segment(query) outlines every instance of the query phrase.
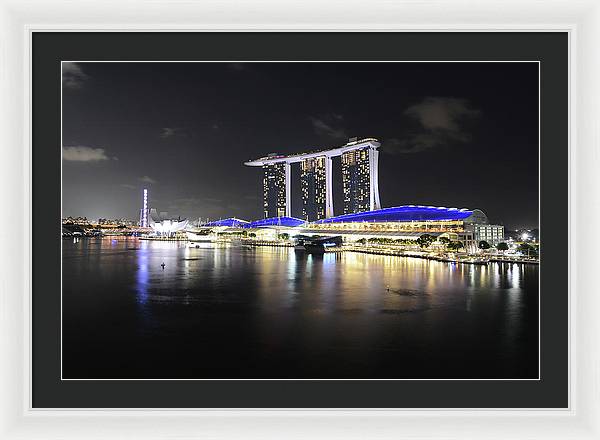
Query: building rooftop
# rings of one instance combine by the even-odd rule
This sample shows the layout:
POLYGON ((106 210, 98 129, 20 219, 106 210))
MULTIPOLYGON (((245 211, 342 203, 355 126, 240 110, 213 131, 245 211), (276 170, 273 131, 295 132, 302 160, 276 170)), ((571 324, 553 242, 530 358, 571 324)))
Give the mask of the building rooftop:
POLYGON ((273 226, 294 227, 299 226, 305 224, 305 221, 297 218, 283 216, 285 217, 276 217, 268 218, 251 222, 244 225, 243 227, 248 228, 255 228, 273 226))
POLYGON ((454 220, 463 220, 473 215, 473 210, 466 209, 439 207, 419 205, 402 205, 404 206, 393 207, 370 211, 342 215, 316 221, 315 224, 338 223, 363 222, 389 222, 412 221, 431 221, 454 220))
POLYGON ((342 146, 308 151, 300 153, 288 154, 288 155, 273 153, 263 157, 245 162, 244 164, 248 166, 260 166, 278 163, 292 163, 299 162, 305 159, 322 156, 326 156, 330 157, 337 156, 349 151, 365 148, 370 146, 377 148, 380 146, 380 142, 374 138, 366 138, 359 140, 353 140, 342 146))
POLYGON ((404 205, 393 207, 370 211, 341 215, 311 222, 307 222, 298 218, 285 216, 262 219, 250 222, 232 217, 203 224, 202 227, 260 228, 277 226, 286 227, 293 227, 304 226, 310 230, 311 225, 329 224, 334 223, 381 222, 447 221, 457 221, 462 220, 468 223, 488 223, 487 217, 480 209, 453 208, 419 205, 404 205))
POLYGON ((239 219, 233 217, 231 218, 222 219, 215 221, 206 223, 201 226, 205 227, 241 227, 250 223, 248 221, 239 219))

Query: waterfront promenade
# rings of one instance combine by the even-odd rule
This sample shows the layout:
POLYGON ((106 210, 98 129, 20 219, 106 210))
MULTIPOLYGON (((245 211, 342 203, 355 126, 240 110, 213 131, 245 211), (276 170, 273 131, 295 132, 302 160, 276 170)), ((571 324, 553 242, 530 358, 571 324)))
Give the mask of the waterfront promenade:
MULTIPOLYGON (((415 250, 398 247, 381 245, 374 245, 346 244, 345 245, 329 247, 325 248, 324 253, 330 253, 351 252, 380 255, 417 258, 438 261, 471 264, 506 263, 529 264, 539 264, 539 259, 516 256, 489 255, 483 254, 455 253, 432 252, 421 250, 415 250)), ((253 246, 288 247, 294 247, 293 243, 287 240, 280 240, 274 241, 245 239, 241 241, 244 245, 253 246)))

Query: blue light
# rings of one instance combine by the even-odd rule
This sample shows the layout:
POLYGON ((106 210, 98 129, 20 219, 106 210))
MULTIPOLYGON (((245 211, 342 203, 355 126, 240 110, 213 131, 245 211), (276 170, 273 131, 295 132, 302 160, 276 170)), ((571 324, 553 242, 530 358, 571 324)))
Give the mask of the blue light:
MULTIPOLYGON (((404 206, 393 207, 370 211, 342 215, 325 219, 318 220, 312 223, 319 224, 353 222, 398 222, 421 221, 452 221, 463 220, 473 215, 473 210, 419 205, 402 205, 404 206)), ((220 226, 225 227, 254 228, 280 226, 287 227, 295 227, 302 226, 307 223, 303 220, 298 218, 281 216, 283 217, 274 217, 258 220, 251 222, 234 218, 229 218, 204 224, 203 226, 210 227, 216 227, 220 226)))
POLYGON ((316 221, 315 224, 331 223, 354 222, 386 222, 409 221, 443 221, 462 220, 472 215, 474 211, 468 210, 459 210, 455 208, 436 207, 428 206, 403 205, 403 206, 387 208, 376 210, 358 213, 347 214, 316 221))
POLYGON ((207 223, 201 226, 212 227, 220 227, 218 226, 227 227, 245 227, 247 226, 249 222, 247 221, 235 218, 226 218, 228 219, 224 219, 211 222, 207 223))
POLYGON ((303 225, 306 222, 298 218, 290 217, 284 217, 273 217, 255 221, 247 224, 243 225, 243 227, 248 228, 254 228, 274 226, 295 227, 303 225))

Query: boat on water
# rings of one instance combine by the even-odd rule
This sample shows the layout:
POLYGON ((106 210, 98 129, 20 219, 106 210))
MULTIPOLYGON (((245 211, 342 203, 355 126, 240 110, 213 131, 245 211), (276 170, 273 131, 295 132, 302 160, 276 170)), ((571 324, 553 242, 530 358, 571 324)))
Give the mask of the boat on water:
POLYGON ((341 247, 342 243, 342 239, 341 236, 315 236, 311 237, 304 237, 298 240, 297 244, 294 247, 295 251, 301 252, 305 252, 311 254, 316 254, 320 255, 325 253, 327 248, 334 248, 341 247))

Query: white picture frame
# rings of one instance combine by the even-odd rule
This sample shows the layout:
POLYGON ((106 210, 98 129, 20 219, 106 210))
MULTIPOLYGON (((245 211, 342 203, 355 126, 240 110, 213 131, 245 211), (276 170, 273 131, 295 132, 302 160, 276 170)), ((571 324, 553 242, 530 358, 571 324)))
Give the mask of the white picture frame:
POLYGON ((300 438, 399 438, 546 439, 551 438, 600 439, 600 335, 600 301, 594 278, 599 258, 589 244, 594 234, 588 223, 600 215, 600 49, 600 2, 559 0, 479 1, 456 0, 436 1, 340 1, 310 0, 245 2, 225 1, 186 2, 129 0, 94 2, 76 2, 60 0, 0 0, 0 92, 2 111, 0 122, 0 171, 2 202, 6 223, 1 233, 0 332, 0 439, 171 438, 285 439, 300 438), (570 407, 563 410, 447 410, 246 410, 40 410, 31 408, 30 356, 31 228, 31 180, 30 55, 32 31, 59 31, 146 30, 159 31, 465 31, 569 31, 570 38, 569 232, 569 264, 564 267, 569 272, 570 298, 570 407))

